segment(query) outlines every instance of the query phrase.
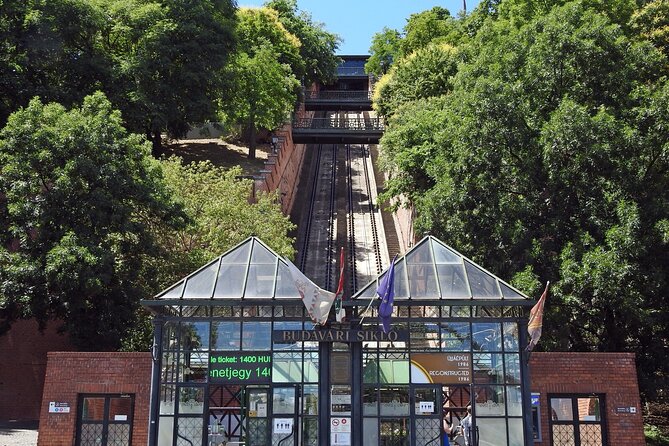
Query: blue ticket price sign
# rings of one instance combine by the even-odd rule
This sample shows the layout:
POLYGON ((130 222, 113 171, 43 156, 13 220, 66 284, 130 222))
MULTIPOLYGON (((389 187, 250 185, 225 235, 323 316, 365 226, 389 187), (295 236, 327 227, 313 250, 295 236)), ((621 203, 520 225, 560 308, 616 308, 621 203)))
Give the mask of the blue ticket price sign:
POLYGON ((209 381, 217 383, 254 384, 271 383, 272 361, 272 356, 266 352, 246 352, 212 352, 210 356, 209 367, 209 381))

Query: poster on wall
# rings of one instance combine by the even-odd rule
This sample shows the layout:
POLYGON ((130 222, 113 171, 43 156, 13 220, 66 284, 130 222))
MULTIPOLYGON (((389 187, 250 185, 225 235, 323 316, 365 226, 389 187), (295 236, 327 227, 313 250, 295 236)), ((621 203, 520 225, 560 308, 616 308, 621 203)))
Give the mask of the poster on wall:
POLYGON ((411 378, 413 383, 457 384, 468 384, 472 383, 472 357, 471 353, 411 353, 411 378))

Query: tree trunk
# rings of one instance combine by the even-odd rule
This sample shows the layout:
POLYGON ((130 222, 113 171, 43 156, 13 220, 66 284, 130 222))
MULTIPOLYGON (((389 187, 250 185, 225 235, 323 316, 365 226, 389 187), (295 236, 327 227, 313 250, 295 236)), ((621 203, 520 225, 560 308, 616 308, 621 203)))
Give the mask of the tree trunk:
POLYGON ((163 154, 162 141, 161 134, 158 130, 153 132, 149 132, 148 137, 152 144, 152 149, 151 153, 154 158, 159 159, 163 154))
POLYGON ((254 122, 250 122, 249 129, 249 151, 248 158, 251 159, 255 159, 256 157, 256 126, 254 122))

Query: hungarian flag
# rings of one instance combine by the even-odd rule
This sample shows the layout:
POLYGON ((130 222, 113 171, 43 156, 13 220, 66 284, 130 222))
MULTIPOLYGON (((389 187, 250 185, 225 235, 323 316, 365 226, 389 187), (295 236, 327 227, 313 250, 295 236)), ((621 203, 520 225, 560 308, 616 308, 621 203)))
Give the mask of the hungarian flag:
POLYGON ((329 312, 335 298, 335 294, 322 289, 316 285, 303 274, 293 263, 288 260, 284 259, 288 267, 296 288, 311 319, 316 324, 324 325, 327 321, 329 312))
POLYGON ((550 282, 547 282, 545 289, 539 300, 531 310, 528 325, 528 331, 530 338, 526 351, 531 352, 538 342, 542 333, 542 326, 545 303, 548 293, 550 282))
POLYGON ((387 334, 390 330, 390 321, 393 309, 394 293, 394 273, 395 261, 398 255, 395 255, 388 271, 379 284, 376 293, 382 301, 381 302, 378 309, 379 318, 382 325, 383 332, 387 334))
POLYGON ((336 293, 335 302, 335 313, 337 322, 342 322, 345 316, 345 311, 342 304, 343 299, 344 277, 344 249, 342 246, 340 253, 340 272, 338 285, 336 293))

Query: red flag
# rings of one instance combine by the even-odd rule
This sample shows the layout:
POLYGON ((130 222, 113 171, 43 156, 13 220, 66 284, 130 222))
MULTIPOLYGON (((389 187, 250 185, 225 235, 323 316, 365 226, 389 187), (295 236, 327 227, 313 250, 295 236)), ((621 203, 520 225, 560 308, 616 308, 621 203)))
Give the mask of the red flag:
POLYGON ((336 293, 335 304, 335 313, 337 322, 342 322, 345 315, 345 311, 342 304, 343 299, 344 277, 344 248, 342 247, 340 251, 340 272, 338 285, 336 293))
POLYGON ((542 326, 545 303, 548 293, 550 282, 547 282, 545 289, 539 300, 531 310, 528 325, 528 331, 530 338, 526 351, 530 352, 537 345, 542 333, 542 326))

